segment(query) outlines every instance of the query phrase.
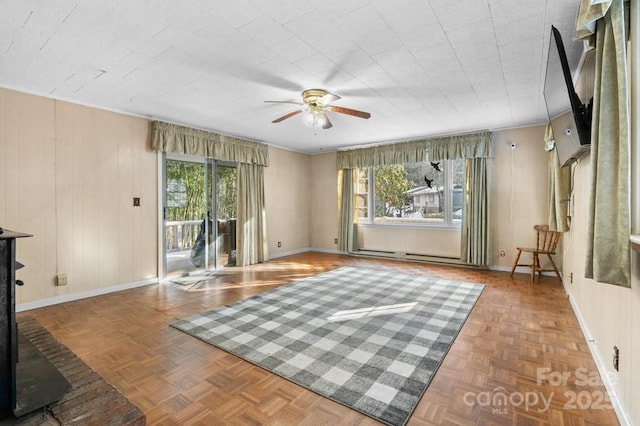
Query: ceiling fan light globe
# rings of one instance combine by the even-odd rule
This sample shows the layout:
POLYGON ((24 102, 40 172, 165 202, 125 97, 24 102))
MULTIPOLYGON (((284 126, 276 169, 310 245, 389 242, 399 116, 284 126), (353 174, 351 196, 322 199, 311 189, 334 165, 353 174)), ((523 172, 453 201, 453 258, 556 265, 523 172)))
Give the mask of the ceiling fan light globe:
POLYGON ((314 125, 315 123, 316 115, 309 111, 306 111, 303 115, 303 119, 306 124, 309 125, 314 125))

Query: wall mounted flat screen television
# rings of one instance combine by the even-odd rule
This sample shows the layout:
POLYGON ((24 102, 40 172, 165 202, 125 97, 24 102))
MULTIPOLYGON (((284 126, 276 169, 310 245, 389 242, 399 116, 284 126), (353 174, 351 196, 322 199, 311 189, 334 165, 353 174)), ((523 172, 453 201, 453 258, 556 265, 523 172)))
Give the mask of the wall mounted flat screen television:
POLYGON ((545 101, 554 136, 556 148, 561 165, 565 167, 570 165, 583 155, 590 151, 592 97, 586 105, 582 103, 575 90, 562 38, 558 30, 553 25, 551 31, 544 91, 545 101))

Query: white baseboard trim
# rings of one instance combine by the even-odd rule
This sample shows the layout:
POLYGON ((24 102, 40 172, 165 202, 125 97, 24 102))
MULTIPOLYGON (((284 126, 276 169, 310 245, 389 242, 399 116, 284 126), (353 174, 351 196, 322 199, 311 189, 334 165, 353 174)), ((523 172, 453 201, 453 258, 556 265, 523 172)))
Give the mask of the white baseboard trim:
MULTIPOLYGON (((506 266, 493 265, 488 268, 491 270, 509 272, 511 272, 512 267, 506 266)), ((518 266, 514 272, 517 273, 527 274, 530 275, 531 273, 531 269, 527 267, 524 267, 518 266)), ((543 272, 542 274, 546 276, 551 276, 555 277, 555 273, 553 272, 543 272)))
POLYGON ((39 308, 63 303, 87 298, 106 294, 121 291, 158 283, 158 277, 122 284, 106 287, 94 289, 77 293, 62 295, 40 300, 18 304, 16 306, 16 312, 21 312, 39 308))
POLYGON ((325 253, 334 254, 348 254, 347 252, 341 251, 337 249, 314 248, 313 248, 310 248, 309 251, 325 253))
POLYGON ((308 252, 318 252, 334 254, 348 254, 336 249, 329 249, 319 248, 307 247, 304 248, 273 254, 270 253, 270 259, 276 259, 282 257, 303 253, 308 252))
POLYGON ((291 255, 298 254, 310 251, 312 251, 312 248, 306 247, 307 248, 302 248, 289 251, 281 252, 273 254, 274 253, 269 253, 269 259, 276 259, 282 257, 290 256, 291 255))
POLYGON ((632 424, 621 403, 620 398, 608 374, 604 363, 597 350, 596 343, 589 330, 578 306, 574 301, 567 283, 562 279, 563 286, 587 343, 603 383, 606 389, 612 405, 622 426, 631 426, 632 424))

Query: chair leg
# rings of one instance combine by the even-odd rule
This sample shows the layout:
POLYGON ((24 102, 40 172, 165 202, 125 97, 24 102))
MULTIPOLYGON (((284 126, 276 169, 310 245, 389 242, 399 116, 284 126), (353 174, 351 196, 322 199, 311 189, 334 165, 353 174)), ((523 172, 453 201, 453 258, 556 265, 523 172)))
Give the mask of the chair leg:
POLYGON ((534 283, 535 281, 535 274, 539 264, 538 257, 537 253, 532 253, 531 275, 531 282, 534 283))
POLYGON ((557 267, 550 254, 546 254, 549 259, 551 263, 555 273, 559 280, 562 282, 562 279, 559 273, 559 271, 557 267))
POLYGON ((519 259, 521 255, 521 250, 518 250, 518 252, 515 260, 512 267, 511 274, 510 276, 513 277, 513 275, 517 266, 519 259))
POLYGON ((539 258, 539 254, 537 257, 537 268, 538 276, 539 280, 537 281, 540 281, 542 276, 543 272, 541 265, 540 259, 539 258))

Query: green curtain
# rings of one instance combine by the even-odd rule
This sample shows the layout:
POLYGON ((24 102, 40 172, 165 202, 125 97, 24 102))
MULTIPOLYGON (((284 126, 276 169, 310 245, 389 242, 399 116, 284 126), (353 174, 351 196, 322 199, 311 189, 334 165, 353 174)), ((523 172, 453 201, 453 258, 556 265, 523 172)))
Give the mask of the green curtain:
POLYGON ((630 225, 630 122, 628 104, 629 97, 625 24, 623 0, 613 0, 606 14, 596 22, 596 57, 593 114, 591 138, 591 176, 590 201, 587 234, 587 252, 585 276, 599 282, 630 287, 630 249, 629 245, 630 225))
POLYGON ((268 166, 269 161, 267 145, 220 134, 158 121, 153 121, 151 146, 152 150, 181 154, 185 154, 231 162, 255 164, 263 166, 268 166))
POLYGON ((368 147, 338 151, 336 164, 338 170, 393 164, 413 163, 426 161, 428 152, 430 161, 437 161, 449 159, 488 157, 494 157, 494 146, 489 132, 433 138, 406 142, 384 144, 368 147))
POLYGON ((357 178, 357 169, 345 169, 339 171, 339 190, 338 194, 339 204, 339 250, 350 252, 358 251, 357 236, 357 225, 355 222, 355 207, 356 203, 354 186, 357 178))
POLYGON ((475 158, 466 160, 465 175, 465 199, 463 210, 461 245, 461 261, 478 266, 488 267, 491 262, 490 223, 489 217, 490 205, 489 183, 490 179, 490 162, 485 158, 475 158))
POLYGON ((264 189, 264 167, 252 164, 238 163, 237 168, 237 238, 236 265, 243 266, 268 261, 268 252, 266 230, 266 219, 264 189))
MULTIPOLYGON (((571 167, 561 167, 556 147, 549 152, 548 176, 548 202, 549 210, 548 223, 550 230, 554 231, 565 232, 569 231, 568 208, 568 204, 570 199, 571 183, 571 167)), ((546 129, 544 141, 554 140, 553 132, 550 124, 548 124, 546 129)))

